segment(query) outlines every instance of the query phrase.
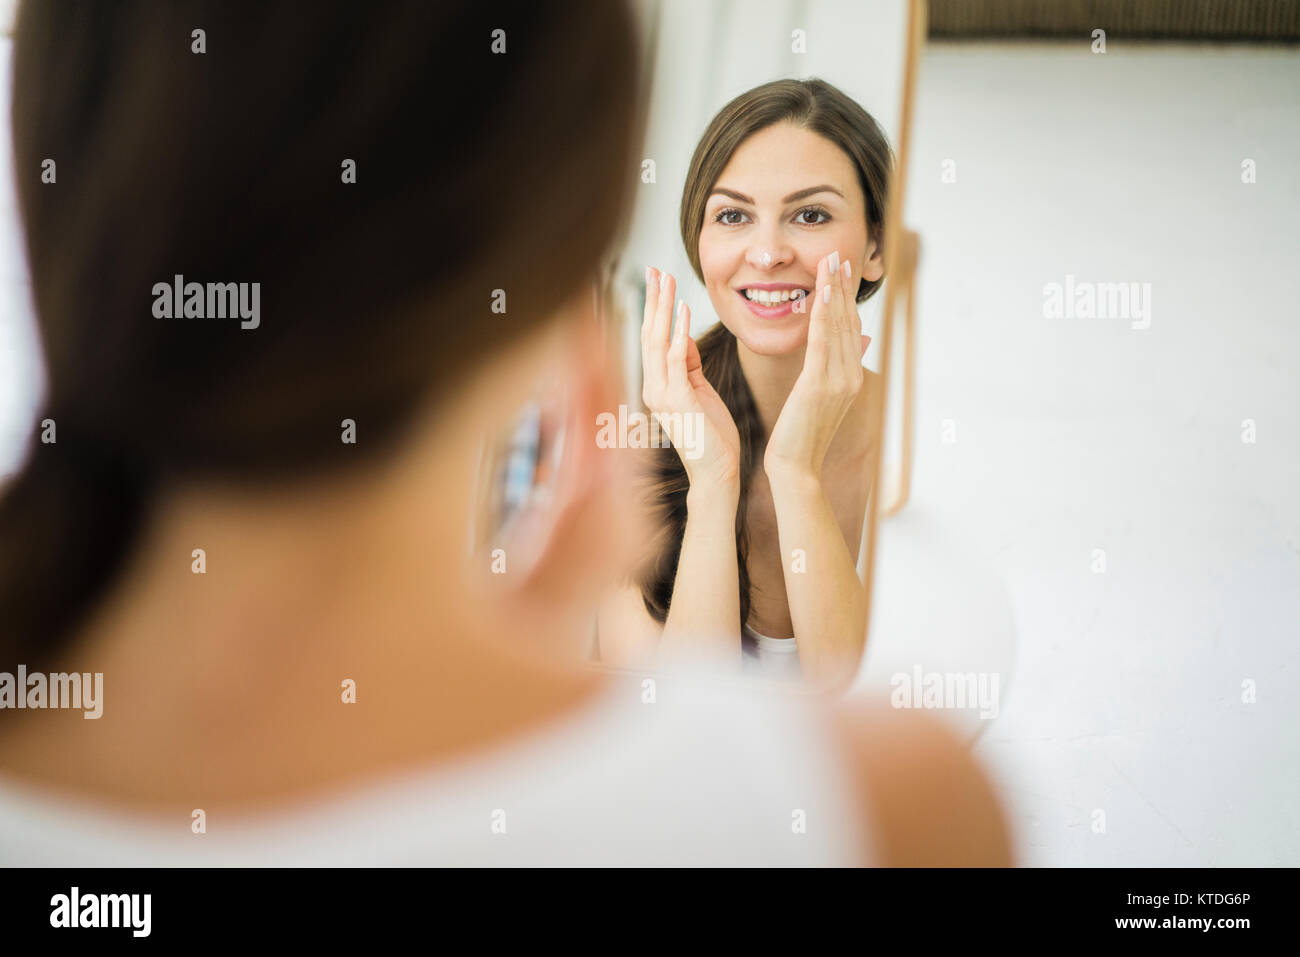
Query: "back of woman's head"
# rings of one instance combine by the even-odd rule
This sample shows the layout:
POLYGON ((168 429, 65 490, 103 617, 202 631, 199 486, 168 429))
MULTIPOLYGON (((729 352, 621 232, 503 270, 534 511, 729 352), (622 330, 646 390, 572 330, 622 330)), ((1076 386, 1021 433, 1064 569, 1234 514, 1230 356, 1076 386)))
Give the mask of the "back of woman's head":
POLYGON ((0 664, 50 659, 120 572, 160 485, 196 478, 259 482, 344 467, 394 446, 423 403, 437 401, 494 351, 536 330, 591 272, 619 226, 634 142, 635 42, 622 4, 519 4, 485 14, 476 3, 180 3, 41 1, 23 5, 16 28, 13 86, 15 170, 48 385, 28 461, 0 497, 0 664), (345 418, 363 432, 364 446, 339 441, 345 418), (494 289, 515 292, 505 315, 493 311, 494 289))

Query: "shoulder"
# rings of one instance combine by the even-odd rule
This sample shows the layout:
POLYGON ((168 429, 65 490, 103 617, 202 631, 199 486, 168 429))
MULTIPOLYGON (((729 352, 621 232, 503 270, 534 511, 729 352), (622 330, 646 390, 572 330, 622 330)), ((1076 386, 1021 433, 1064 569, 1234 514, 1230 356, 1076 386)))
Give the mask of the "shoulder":
POLYGON ((1003 813, 988 779, 971 754, 968 745, 938 719, 925 713, 854 701, 842 703, 834 709, 832 722, 849 767, 855 795, 871 821, 876 863, 886 866, 1008 866, 1011 862, 1009 841, 1003 813))
POLYGON ((809 694, 791 692, 788 685, 745 677, 729 677, 702 669, 693 672, 670 672, 655 677, 657 705, 642 711, 641 721, 651 723, 659 740, 632 732, 627 738, 640 741, 638 764, 653 780, 638 785, 643 794, 655 793, 681 837, 690 832, 692 820, 706 829, 690 836, 698 851, 677 848, 678 855, 706 850, 729 865, 857 866, 870 862, 869 822, 864 815, 823 703, 809 694))

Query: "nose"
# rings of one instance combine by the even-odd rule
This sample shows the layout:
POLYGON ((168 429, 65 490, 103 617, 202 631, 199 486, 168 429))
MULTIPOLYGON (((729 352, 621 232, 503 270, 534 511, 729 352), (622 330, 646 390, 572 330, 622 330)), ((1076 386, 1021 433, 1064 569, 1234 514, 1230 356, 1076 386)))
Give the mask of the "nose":
POLYGON ((764 230, 754 236, 754 241, 746 251, 746 260, 748 265, 759 270, 772 270, 788 264, 794 259, 793 250, 782 238, 778 232, 771 230, 764 230))

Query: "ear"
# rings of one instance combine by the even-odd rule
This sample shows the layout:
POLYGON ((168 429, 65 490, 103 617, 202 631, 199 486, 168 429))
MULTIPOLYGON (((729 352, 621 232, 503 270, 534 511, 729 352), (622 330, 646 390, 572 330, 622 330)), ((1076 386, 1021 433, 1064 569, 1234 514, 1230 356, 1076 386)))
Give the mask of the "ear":
POLYGON ((860 271, 860 275, 863 280, 874 282, 880 280, 884 273, 883 250, 883 232, 874 239, 869 239, 865 258, 860 271))
POLYGON ((493 590, 499 610, 542 631, 553 625, 559 632, 576 627, 583 614, 593 615, 601 594, 615 578, 627 572, 635 560, 635 544, 645 538, 635 526, 639 520, 632 502, 631 464, 627 450, 604 448, 597 443, 598 421, 604 412, 618 418, 619 364, 604 342, 594 317, 576 318, 548 355, 550 387, 540 397, 542 437, 534 494, 511 523, 496 546, 503 552, 504 573, 493 575, 493 590))

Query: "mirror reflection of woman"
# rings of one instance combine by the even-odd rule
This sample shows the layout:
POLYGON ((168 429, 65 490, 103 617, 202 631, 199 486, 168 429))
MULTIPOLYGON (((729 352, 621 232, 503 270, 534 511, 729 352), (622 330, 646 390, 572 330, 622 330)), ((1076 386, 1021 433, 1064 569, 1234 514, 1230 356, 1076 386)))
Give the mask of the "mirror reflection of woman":
POLYGON ((864 650, 867 596, 858 572, 871 487, 874 412, 880 400, 880 377, 862 367, 867 346, 856 307, 878 291, 884 275, 883 230, 893 154, 877 123, 855 101, 822 80, 780 80, 752 89, 725 106, 708 126, 689 167, 681 207, 682 242, 720 321, 697 341, 690 336, 690 306, 676 301, 676 278, 648 266, 642 327, 643 399, 652 414, 695 416, 696 434, 689 456, 669 447, 648 452, 649 502, 665 532, 650 547, 642 579, 612 594, 600 610, 598 629, 602 660, 627 665, 657 651, 703 653, 840 689, 853 679, 864 650))

